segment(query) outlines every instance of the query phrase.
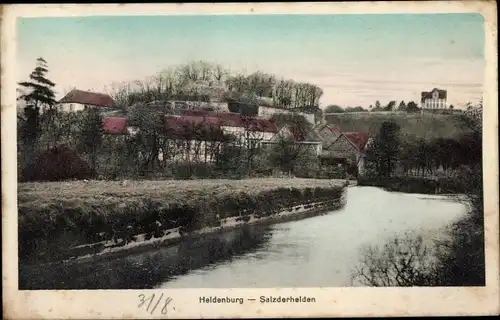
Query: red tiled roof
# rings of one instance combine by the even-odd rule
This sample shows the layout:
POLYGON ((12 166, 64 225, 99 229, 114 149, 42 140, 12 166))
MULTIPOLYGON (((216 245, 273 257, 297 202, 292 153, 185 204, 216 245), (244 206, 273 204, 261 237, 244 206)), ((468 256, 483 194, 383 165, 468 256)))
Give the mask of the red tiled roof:
POLYGON ((210 116, 183 116, 181 117, 177 117, 177 118, 182 120, 180 121, 191 123, 197 125, 206 124, 219 126, 220 125, 220 121, 221 120, 216 117, 210 116))
POLYGON ((223 126, 234 127, 244 127, 245 125, 244 123, 246 118, 245 117, 238 114, 226 113, 222 113, 217 115, 222 120, 222 124, 223 126))
POLYGON ((338 136, 341 134, 340 128, 339 130, 337 127, 331 127, 327 125, 327 127, 330 131, 338 136))
POLYGON ((360 151, 364 151, 365 148, 368 141, 370 137, 370 133, 362 132, 345 132, 343 133, 360 151))
POLYGON ((215 118, 219 119, 221 126, 238 127, 244 127, 251 131, 270 132, 278 132, 277 127, 275 121, 271 120, 263 119, 251 118, 243 116, 239 114, 231 113, 221 113, 202 111, 193 110, 189 110, 184 112, 184 117, 194 116, 199 117, 206 117, 215 118))
POLYGON ((275 121, 264 119, 257 119, 247 118, 245 124, 246 128, 250 131, 265 132, 275 133, 278 131, 277 128, 275 121))
MULTIPOLYGON (((164 117, 166 130, 169 134, 183 138, 193 138, 198 135, 210 133, 221 133, 221 125, 227 125, 228 123, 223 118, 214 116, 174 116, 168 115, 164 117)), ((241 126, 253 131, 266 132, 276 132, 277 130, 276 124, 272 121, 264 119, 255 119, 240 117, 241 126)), ((127 132, 127 119, 122 117, 107 117, 103 119, 104 132, 108 133, 115 134, 122 134, 127 132)), ((234 118, 231 116, 230 120, 234 118)))
POLYGON ((123 134, 127 132, 127 122, 126 118, 118 117, 107 117, 103 119, 103 129, 105 133, 114 134, 123 134))
POLYGON ((112 98, 107 94, 85 91, 74 89, 64 96, 58 103, 76 103, 95 106, 101 107, 114 108, 115 104, 112 98))
POLYGON ((209 116, 217 114, 209 111, 195 110, 185 110, 183 114, 185 116, 209 116))
POLYGON ((220 119, 213 117, 181 116, 183 117, 173 116, 165 116, 165 127, 167 134, 183 139, 198 139, 202 140, 207 139, 222 139, 222 132, 220 129, 220 119))

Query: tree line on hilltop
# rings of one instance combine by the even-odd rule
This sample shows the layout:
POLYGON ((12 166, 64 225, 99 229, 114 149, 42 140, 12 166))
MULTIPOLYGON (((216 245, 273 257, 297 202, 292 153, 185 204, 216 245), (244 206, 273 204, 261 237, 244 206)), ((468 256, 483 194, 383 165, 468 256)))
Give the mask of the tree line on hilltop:
POLYGON ((250 106, 259 105, 273 106, 285 109, 292 109, 305 106, 319 106, 319 100, 323 94, 323 89, 313 84, 286 79, 275 75, 258 71, 249 74, 239 71, 235 72, 226 68, 220 64, 216 64, 205 61, 192 61, 185 64, 163 70, 145 79, 127 83, 114 83, 107 90, 120 106, 125 106, 140 102, 176 100, 189 101, 209 101, 213 99, 234 104, 239 102, 250 106))
MULTIPOLYGON (((278 170, 293 174, 308 172, 301 163, 309 163, 314 166, 314 161, 305 160, 308 156, 302 147, 290 147, 291 141, 276 146, 264 154, 256 147, 263 135, 258 131, 243 139, 235 134, 223 134, 206 123, 188 124, 180 137, 165 128, 165 110, 163 106, 146 104, 152 99, 177 97, 177 93, 182 92, 181 84, 188 84, 187 80, 234 81, 232 77, 227 78, 221 67, 217 65, 211 69, 205 64, 188 64, 172 71, 168 76, 158 77, 155 86, 145 81, 135 90, 122 86, 115 94, 118 103, 126 106, 123 111, 129 125, 139 129, 136 135, 115 135, 105 134, 103 126, 103 115, 95 108, 73 113, 62 112, 57 109, 54 91, 55 84, 47 78, 48 69, 46 61, 39 57, 35 69, 30 76, 30 81, 19 82, 23 93, 19 98, 25 101, 26 106, 18 115, 18 129, 19 171, 21 180, 51 180, 103 176, 107 178, 150 176, 156 174, 180 178, 201 177, 215 177, 267 175, 278 170), (56 163, 66 163, 66 168, 58 168, 56 163), (203 139, 197 139, 200 134, 204 135, 203 139), (184 157, 179 159, 179 153, 184 157)), ((240 77, 236 85, 238 89, 230 87, 233 92, 240 90, 245 94, 256 89, 258 94, 273 94, 277 89, 280 93, 273 97, 280 100, 284 90, 279 91, 281 81, 258 73, 245 78, 240 77), (243 87, 244 79, 248 79, 249 87, 243 87), (264 93, 266 85, 270 89, 264 93)), ((301 95, 299 89, 312 87, 288 81, 288 89, 292 88, 295 96, 306 100, 306 89, 301 95)), ((306 130, 306 119, 288 119, 299 130, 306 130)), ((317 99, 318 95, 310 95, 310 101, 317 99)), ((284 117, 275 115, 278 120, 284 117)))
MULTIPOLYGON (((391 100, 387 105, 383 106, 381 105, 380 101, 377 100, 374 105, 371 105, 366 109, 360 106, 352 107, 346 107, 344 108, 338 105, 330 105, 325 108, 325 113, 333 113, 356 112, 369 112, 392 111, 398 111, 411 113, 415 113, 420 111, 418 104, 413 101, 409 101, 407 104, 405 101, 401 101, 398 106, 395 100, 391 100)), ((450 104, 449 109, 453 110, 454 106, 450 104)))

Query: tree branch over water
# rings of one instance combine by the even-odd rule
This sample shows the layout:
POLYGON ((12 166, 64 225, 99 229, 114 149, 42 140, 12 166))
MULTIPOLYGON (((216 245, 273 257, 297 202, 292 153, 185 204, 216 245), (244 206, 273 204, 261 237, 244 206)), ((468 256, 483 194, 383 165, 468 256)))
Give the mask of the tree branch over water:
POLYGON ((368 245, 362 248, 361 253, 362 259, 355 269, 351 276, 353 284, 359 283, 370 286, 382 287, 391 286, 427 286, 432 285, 436 282, 433 275, 435 268, 435 260, 431 248, 425 244, 422 236, 409 231, 388 240, 383 246, 368 245))

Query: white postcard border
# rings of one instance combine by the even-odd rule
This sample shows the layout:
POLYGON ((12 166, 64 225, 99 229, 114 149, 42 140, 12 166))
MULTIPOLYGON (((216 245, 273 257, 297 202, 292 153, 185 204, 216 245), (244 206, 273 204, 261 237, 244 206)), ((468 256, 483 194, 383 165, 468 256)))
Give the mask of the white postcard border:
POLYGON ((11 5, 2 7, 2 117, 2 170, 3 292, 4 314, 8 319, 71 318, 216 318, 269 317, 398 316, 498 314, 500 309, 499 276, 498 159, 497 40, 496 6, 494 2, 478 1, 416 2, 326 3, 214 4, 194 4, 170 5, 148 4, 108 5, 11 5), (485 17, 486 43, 486 67, 485 71, 483 157, 484 168, 486 256, 486 287, 434 288, 294 288, 238 289, 112 290, 55 291, 18 291, 17 230, 17 191, 15 79, 15 17, 68 16, 106 14, 112 15, 169 14, 262 14, 285 13, 432 13, 479 12, 485 17), (139 307, 140 294, 150 295, 154 293, 156 298, 163 294, 163 298, 171 297, 167 314, 162 314, 160 305, 152 314, 139 307), (315 303, 259 303, 260 296, 291 296, 315 297, 315 303), (257 301, 245 300, 243 304, 221 304, 199 303, 199 298, 211 296, 253 298, 257 301))

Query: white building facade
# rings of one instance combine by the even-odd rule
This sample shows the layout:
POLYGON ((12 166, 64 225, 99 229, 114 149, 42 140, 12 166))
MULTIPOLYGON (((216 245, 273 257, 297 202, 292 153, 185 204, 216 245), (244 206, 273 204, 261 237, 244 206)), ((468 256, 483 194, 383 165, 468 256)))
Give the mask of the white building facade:
POLYGON ((447 91, 436 88, 432 90, 427 92, 425 91, 421 93, 421 108, 424 109, 445 109, 448 107, 447 102, 447 91))
POLYGON ((57 107, 58 111, 65 112, 76 112, 85 110, 88 107, 84 104, 78 103, 60 103, 55 106, 57 107))
POLYGON ((113 98, 107 94, 73 89, 68 93, 58 102, 56 106, 59 111, 66 112, 73 112, 82 111, 88 108, 98 108, 104 111, 109 111, 115 109, 115 104, 113 98))

